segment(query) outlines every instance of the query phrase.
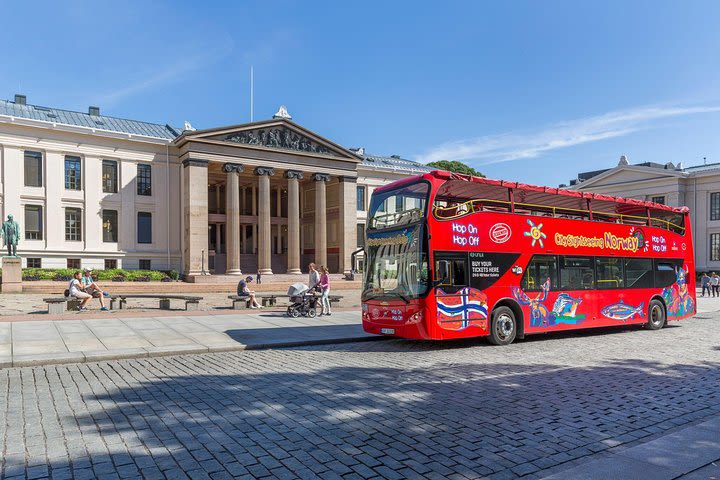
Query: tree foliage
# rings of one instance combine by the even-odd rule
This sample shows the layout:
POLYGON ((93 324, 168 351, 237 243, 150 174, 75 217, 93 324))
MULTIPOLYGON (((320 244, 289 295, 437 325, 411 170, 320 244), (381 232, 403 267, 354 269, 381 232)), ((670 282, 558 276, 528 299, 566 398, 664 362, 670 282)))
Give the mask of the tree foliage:
POLYGON ((431 162, 426 165, 451 172, 470 175, 480 177, 484 177, 484 175, 473 168, 459 161, 440 160, 440 161, 431 162))

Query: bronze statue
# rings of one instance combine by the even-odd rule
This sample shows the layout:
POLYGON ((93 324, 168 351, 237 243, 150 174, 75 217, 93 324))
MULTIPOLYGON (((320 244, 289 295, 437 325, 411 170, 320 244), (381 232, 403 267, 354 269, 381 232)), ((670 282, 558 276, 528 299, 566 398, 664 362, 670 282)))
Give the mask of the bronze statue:
POLYGON ((16 257, 17 256, 16 252, 19 239, 19 226, 17 222, 15 222, 12 214, 8 214, 7 221, 3 222, 1 233, 5 244, 8 250, 8 256, 16 257))

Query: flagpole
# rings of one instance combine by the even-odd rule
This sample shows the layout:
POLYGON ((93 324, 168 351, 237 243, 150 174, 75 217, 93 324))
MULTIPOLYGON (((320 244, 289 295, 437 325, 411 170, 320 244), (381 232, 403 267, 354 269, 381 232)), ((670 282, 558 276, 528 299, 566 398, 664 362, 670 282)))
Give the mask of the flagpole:
POLYGON ((251 64, 250 73, 250 122, 253 122, 254 118, 254 70, 252 65, 251 64))

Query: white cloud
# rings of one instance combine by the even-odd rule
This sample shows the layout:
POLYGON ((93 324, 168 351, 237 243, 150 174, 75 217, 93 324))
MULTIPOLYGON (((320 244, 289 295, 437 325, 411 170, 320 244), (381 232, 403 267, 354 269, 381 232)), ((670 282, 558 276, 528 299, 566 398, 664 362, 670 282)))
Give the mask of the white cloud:
POLYGON ((669 107, 649 106, 629 110, 609 112, 605 114, 561 122, 535 131, 511 132, 443 143, 418 156, 418 160, 424 163, 441 160, 451 160, 470 161, 475 164, 482 165, 536 157, 545 152, 577 145, 623 136, 644 129, 651 128, 653 121, 666 118, 705 113, 720 112, 720 106, 669 107))

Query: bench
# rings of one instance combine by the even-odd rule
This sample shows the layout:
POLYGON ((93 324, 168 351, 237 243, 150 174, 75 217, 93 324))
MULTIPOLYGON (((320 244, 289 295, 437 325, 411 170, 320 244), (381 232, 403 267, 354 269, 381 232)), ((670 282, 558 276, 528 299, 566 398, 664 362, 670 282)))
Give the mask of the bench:
MULTIPOLYGON (((290 298, 286 295, 277 294, 256 294, 256 299, 261 302, 263 307, 270 306, 276 306, 278 298, 290 298)), ((233 301, 233 309, 237 310, 240 309, 245 309, 250 307, 248 297, 246 296, 229 295, 228 298, 233 301)), ((342 300, 343 296, 337 295, 329 295, 329 300, 332 305, 342 300)), ((318 295, 317 299, 319 303, 320 298, 318 295)))
MULTIPOLYGON (((256 294, 255 297, 262 305, 264 307, 271 306, 275 306, 278 298, 287 297, 287 295, 263 294, 256 294)), ((229 295, 228 298, 233 300, 233 309, 244 309, 250 307, 249 302, 248 296, 229 295)))
POLYGON ((53 297, 49 298, 44 298, 43 300, 48 306, 48 314, 61 314, 65 311, 64 304, 66 304, 66 308, 68 311, 72 310, 76 310, 80 307, 81 300, 74 297, 53 297))
POLYGON ((150 298, 159 300, 159 308, 165 310, 170 310, 170 300, 181 300, 185 301, 185 310, 190 311, 195 310, 199 310, 199 302, 204 298, 199 296, 173 295, 138 294, 117 294, 109 296, 110 302, 110 310, 115 309, 116 303, 119 309, 125 308, 127 299, 135 298, 146 299, 150 298))

